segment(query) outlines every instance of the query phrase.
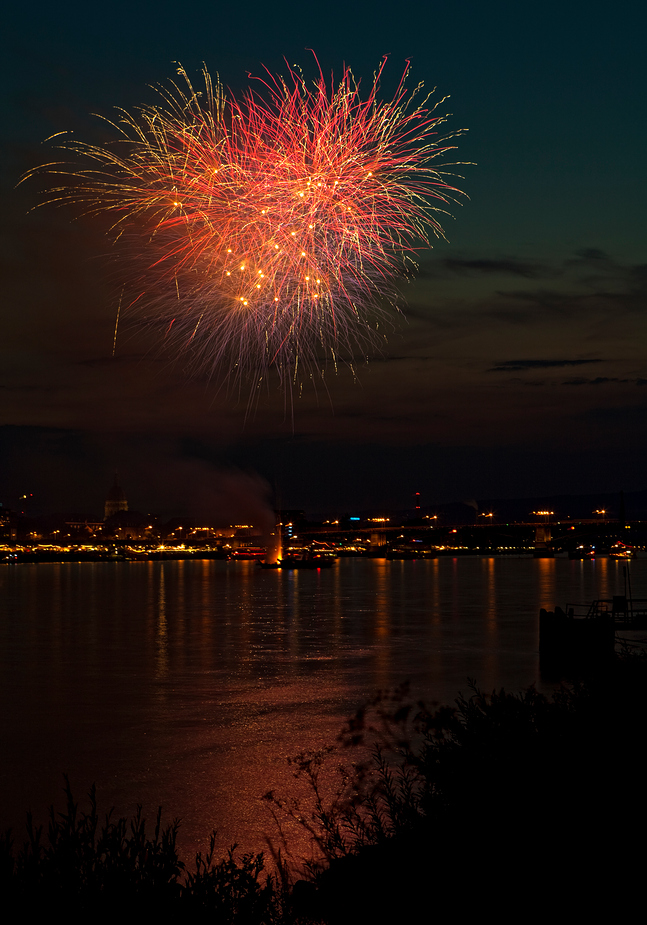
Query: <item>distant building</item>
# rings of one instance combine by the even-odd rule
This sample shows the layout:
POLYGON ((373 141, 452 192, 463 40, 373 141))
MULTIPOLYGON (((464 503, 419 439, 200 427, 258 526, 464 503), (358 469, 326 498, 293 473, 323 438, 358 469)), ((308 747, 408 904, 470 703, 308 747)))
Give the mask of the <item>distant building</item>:
POLYGON ((305 511, 298 509, 292 509, 288 510, 276 510, 275 513, 277 524, 281 531, 281 536, 283 541, 289 541, 303 526, 305 522, 305 511))
POLYGON ((0 542, 11 542, 16 540, 17 536, 17 523, 15 514, 4 507, 0 503, 0 542))
POLYGON ((79 538, 83 539, 94 538, 98 535, 102 534, 104 526, 104 522, 96 522, 85 519, 65 521, 65 537, 62 534, 61 529, 52 531, 52 537, 62 538, 79 538))
POLYGON ((109 491, 105 502, 104 511, 104 520, 118 513, 128 511, 128 503, 124 492, 117 482, 117 476, 115 472, 115 477, 114 484, 109 491))
POLYGON ((136 511, 121 510, 107 517, 104 523, 104 535, 112 537, 116 539, 129 541, 150 539, 154 535, 155 527, 155 518, 136 511))

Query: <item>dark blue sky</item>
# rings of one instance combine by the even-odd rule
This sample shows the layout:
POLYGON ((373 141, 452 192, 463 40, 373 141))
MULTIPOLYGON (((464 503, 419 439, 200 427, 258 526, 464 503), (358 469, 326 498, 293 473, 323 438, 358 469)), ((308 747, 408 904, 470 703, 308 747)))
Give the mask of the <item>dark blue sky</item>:
POLYGON ((0 399, 0 499, 11 508, 19 491, 34 491, 43 510, 64 507, 100 512, 104 484, 117 464, 133 507, 172 511, 192 506, 192 486, 219 479, 215 465, 250 467, 279 484, 284 503, 311 508, 376 504, 405 505, 416 489, 430 502, 465 497, 644 488, 647 410, 646 286, 644 153, 647 148, 644 35, 647 16, 642 3, 405 3, 260 4, 136 3, 13 6, 5 16, 3 134, 2 317, 0 399), (470 197, 446 224, 448 240, 422 256, 420 277, 406 287, 407 323, 397 324, 384 354, 361 371, 359 384, 346 371, 328 381, 330 397, 307 395, 298 402, 293 427, 278 395, 262 396, 255 417, 244 422, 245 408, 149 350, 151 345, 125 337, 115 360, 111 358, 115 297, 96 260, 109 248, 99 229, 52 208, 29 213, 36 190, 14 186, 22 171, 44 160, 43 138, 69 128, 88 139, 96 129, 90 114, 152 101, 151 85, 173 77, 175 60, 196 73, 204 60, 235 91, 247 84, 247 71, 280 70, 284 59, 308 66, 313 47, 326 72, 347 63, 368 81, 383 54, 390 54, 384 94, 398 81, 407 57, 413 61, 412 77, 446 95, 451 128, 468 127, 457 156, 478 165, 464 168, 463 188, 470 197))

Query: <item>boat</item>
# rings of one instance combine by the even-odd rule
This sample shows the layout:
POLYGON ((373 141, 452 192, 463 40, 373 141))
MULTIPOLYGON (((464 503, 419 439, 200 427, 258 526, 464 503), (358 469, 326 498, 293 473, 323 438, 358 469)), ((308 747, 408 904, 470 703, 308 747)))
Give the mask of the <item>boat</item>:
POLYGON ((390 561, 397 560, 407 560, 409 561, 421 559, 433 559, 437 558, 437 551, 427 548, 393 547, 387 550, 385 558, 390 561))
POLYGON ((333 564, 334 560, 331 556, 314 555, 296 556, 292 555, 281 558, 279 567, 283 569, 314 569, 331 568, 333 564))
POLYGON ((572 560, 586 560, 595 558, 595 548, 589 545, 580 545, 573 550, 568 551, 568 558, 572 560))
POLYGON ((231 552, 230 557, 232 560, 251 561, 256 560, 260 561, 264 560, 266 553, 265 547, 259 546, 240 546, 231 552))
POLYGON ((609 548, 609 557, 619 559, 628 559, 636 557, 636 552, 633 547, 618 541, 609 548))
POLYGON ((331 568, 337 556, 333 551, 321 544, 314 547, 292 548, 273 562, 269 563, 265 561, 259 563, 261 568, 266 569, 314 569, 331 568))

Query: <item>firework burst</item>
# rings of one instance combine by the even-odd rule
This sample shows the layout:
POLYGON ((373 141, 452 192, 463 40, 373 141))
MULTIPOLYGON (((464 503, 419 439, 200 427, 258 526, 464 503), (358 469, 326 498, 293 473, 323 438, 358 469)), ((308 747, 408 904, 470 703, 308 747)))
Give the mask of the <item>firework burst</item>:
POLYGON ((132 296, 128 301, 148 321, 159 325, 195 368, 223 374, 227 379, 259 381, 273 367, 283 384, 321 372, 326 362, 363 355, 380 340, 378 325, 396 305, 398 281, 414 267, 415 253, 443 233, 438 217, 458 195, 447 169, 436 160, 454 147, 437 131, 445 119, 418 85, 412 93, 405 89, 408 66, 392 99, 378 99, 384 60, 364 98, 349 68, 338 83, 326 81, 322 73, 310 84, 297 69, 289 68, 286 77, 268 75, 237 100, 203 72, 204 90, 196 93, 184 69, 177 70, 182 83, 159 88, 160 102, 131 113, 120 110, 111 125, 119 133, 115 141, 100 147, 59 136, 56 144, 74 156, 72 164, 55 163, 39 168, 61 177, 60 186, 48 192, 47 201, 81 202, 88 212, 111 212, 113 235, 137 257, 129 272, 132 296))

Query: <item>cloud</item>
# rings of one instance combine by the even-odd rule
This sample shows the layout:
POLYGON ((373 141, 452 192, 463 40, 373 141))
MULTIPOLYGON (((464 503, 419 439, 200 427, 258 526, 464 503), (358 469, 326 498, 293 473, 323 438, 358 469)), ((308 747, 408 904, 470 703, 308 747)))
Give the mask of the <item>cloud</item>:
MULTIPOLYGON (((370 357, 370 365, 381 363, 408 362, 414 361, 417 362, 431 362, 439 358, 433 355, 420 355, 412 353, 405 355, 379 355, 370 357)), ((354 359, 352 362, 365 361, 365 356, 363 355, 354 359)))
POLYGON ((442 261, 442 265, 452 272, 459 274, 502 274, 518 276, 531 279, 546 275, 546 269, 537 264, 515 258, 491 259, 471 259, 447 258, 442 261))
POLYGON ((513 360, 503 361, 486 371, 490 372, 498 371, 505 372, 517 372, 527 370, 555 368, 604 362, 601 358, 592 358, 590 359, 580 359, 570 360, 566 359, 552 360, 547 359, 527 360, 513 360))
POLYGON ((590 385, 596 386, 599 385, 604 385, 612 383, 625 384, 633 384, 637 386, 642 386, 647 385, 647 379, 641 378, 598 377, 594 379, 579 377, 563 381, 563 385, 571 386, 590 385))
POLYGON ((602 262, 612 262, 612 258, 605 252, 598 248, 585 248, 576 252, 575 257, 565 261, 565 266, 575 266, 585 264, 598 264, 602 262))

